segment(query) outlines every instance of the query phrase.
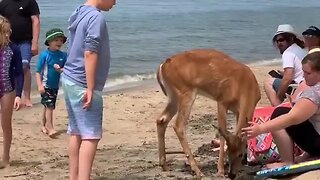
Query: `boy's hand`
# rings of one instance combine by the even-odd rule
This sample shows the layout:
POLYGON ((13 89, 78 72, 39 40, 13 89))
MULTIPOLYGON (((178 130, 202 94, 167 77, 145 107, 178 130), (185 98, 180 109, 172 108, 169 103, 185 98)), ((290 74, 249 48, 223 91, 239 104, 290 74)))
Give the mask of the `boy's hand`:
POLYGON ((41 94, 45 93, 45 90, 43 86, 39 86, 41 87, 38 87, 38 90, 40 93, 41 94))
POLYGON ((54 64, 54 67, 56 71, 61 72, 61 68, 59 64, 54 64))
POLYGON ((19 110, 21 106, 21 101, 20 103, 21 98, 17 96, 15 99, 14 104, 14 108, 17 112, 19 110))
POLYGON ((93 94, 93 90, 86 89, 86 91, 83 98, 84 106, 83 104, 83 109, 89 109, 91 106, 93 94))

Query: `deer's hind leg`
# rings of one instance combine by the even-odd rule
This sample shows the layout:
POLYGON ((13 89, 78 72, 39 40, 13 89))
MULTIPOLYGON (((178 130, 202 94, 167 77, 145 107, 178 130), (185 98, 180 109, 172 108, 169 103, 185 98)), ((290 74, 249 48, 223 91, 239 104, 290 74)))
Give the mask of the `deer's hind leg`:
POLYGON ((178 112, 177 116, 176 121, 173 127, 180 142, 184 152, 190 165, 193 172, 195 172, 198 177, 202 177, 204 175, 203 174, 198 167, 187 141, 186 132, 186 127, 187 123, 191 110, 193 104, 196 96, 196 90, 191 90, 178 95, 178 112))
POLYGON ((167 169, 166 157, 165 148, 165 135, 168 124, 175 114, 176 114, 178 106, 177 104, 176 95, 175 93, 171 91, 171 92, 168 93, 168 102, 166 107, 159 117, 156 121, 157 126, 158 142, 159 160, 159 164, 165 172, 167 169))

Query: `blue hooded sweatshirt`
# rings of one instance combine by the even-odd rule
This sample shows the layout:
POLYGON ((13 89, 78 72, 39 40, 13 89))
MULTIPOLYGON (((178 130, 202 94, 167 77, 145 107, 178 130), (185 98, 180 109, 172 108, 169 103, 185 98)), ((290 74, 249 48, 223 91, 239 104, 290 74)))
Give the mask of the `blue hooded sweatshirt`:
POLYGON ((110 52, 108 32, 106 23, 104 15, 95 7, 86 5, 82 5, 73 13, 69 19, 69 24, 68 31, 69 29, 68 48, 68 55, 67 60, 64 67, 64 77, 77 84, 85 88, 87 88, 86 76, 85 72, 85 68, 84 51, 90 51, 98 53, 98 58, 96 71, 95 78, 95 90, 102 91, 103 89, 108 75, 110 63, 110 52))

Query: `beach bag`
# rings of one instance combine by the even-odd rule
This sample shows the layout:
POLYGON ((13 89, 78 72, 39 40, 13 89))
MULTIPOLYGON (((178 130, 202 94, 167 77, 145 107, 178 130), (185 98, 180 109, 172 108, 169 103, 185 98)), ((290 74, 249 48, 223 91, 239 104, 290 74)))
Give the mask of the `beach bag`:
MULTIPOLYGON (((272 134, 270 133, 267 133, 259 135, 258 136, 249 140, 248 139, 247 158, 248 165, 264 164, 276 162, 280 161, 280 155, 277 147, 273 140, 272 134)), ((260 108, 256 108, 253 117, 252 121, 258 124, 261 124, 266 122, 269 121, 271 116, 273 112, 276 107, 258 107, 260 108)), ((303 151, 296 145, 294 145, 294 155, 296 156, 301 155, 303 151)), ((291 107, 291 103, 284 103, 279 106, 286 107, 291 107)))

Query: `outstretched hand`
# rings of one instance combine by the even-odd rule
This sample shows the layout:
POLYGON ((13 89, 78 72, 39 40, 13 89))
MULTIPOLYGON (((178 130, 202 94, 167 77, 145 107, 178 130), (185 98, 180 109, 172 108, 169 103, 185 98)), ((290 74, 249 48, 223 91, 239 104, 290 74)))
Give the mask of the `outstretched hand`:
POLYGON ((89 109, 91 107, 93 95, 93 90, 86 89, 86 91, 83 98, 83 103, 84 103, 83 105, 83 109, 89 109))
POLYGON ((248 137, 249 139, 252 138, 253 138, 261 134, 262 133, 259 124, 258 124, 254 122, 247 122, 251 125, 249 127, 243 128, 242 129, 242 135, 244 135, 248 137))

